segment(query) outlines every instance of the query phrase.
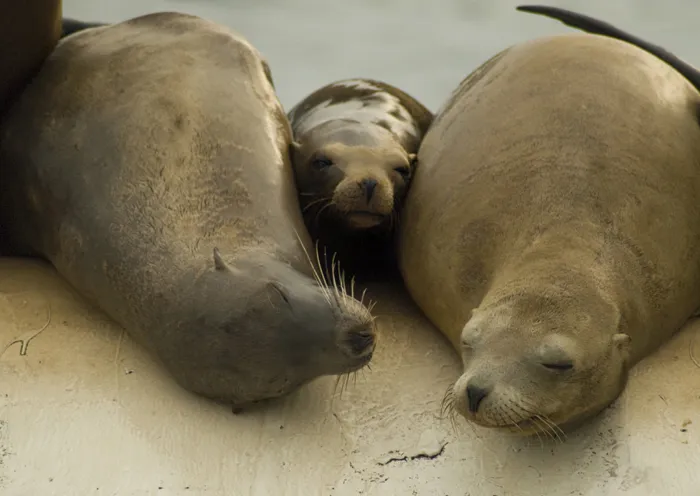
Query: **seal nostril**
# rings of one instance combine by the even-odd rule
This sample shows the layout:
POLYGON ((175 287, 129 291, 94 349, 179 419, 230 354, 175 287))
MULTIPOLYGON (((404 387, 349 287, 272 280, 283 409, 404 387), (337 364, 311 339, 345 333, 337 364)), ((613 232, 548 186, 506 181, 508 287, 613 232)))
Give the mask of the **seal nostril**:
POLYGON ((374 335, 372 332, 365 330, 359 331, 351 331, 348 336, 347 341, 353 354, 357 355, 361 355, 373 346, 374 342, 374 335))
POLYGON ((360 181, 359 186, 364 190, 367 202, 370 202, 373 196, 373 194, 377 185, 377 180, 367 178, 360 181))
POLYGON ((469 411, 472 413, 476 413, 480 404, 488 395, 490 391, 489 390, 472 384, 468 384, 466 390, 469 411))

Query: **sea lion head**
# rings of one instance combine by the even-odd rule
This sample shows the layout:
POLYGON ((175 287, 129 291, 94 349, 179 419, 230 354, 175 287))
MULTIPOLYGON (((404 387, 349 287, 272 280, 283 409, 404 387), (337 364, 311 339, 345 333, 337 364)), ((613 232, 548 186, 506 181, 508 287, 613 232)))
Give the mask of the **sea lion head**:
POLYGON ((591 295, 586 301, 544 294, 517 294, 475 310, 461 333, 461 348, 465 371, 448 392, 446 399, 449 405, 468 420, 486 427, 503 429, 526 435, 543 433, 558 438, 563 429, 602 410, 618 397, 626 384, 629 361, 630 336, 620 331, 620 313, 613 304, 591 295))
POLYGON ((351 231, 390 227, 396 219, 397 211, 403 200, 412 175, 416 160, 415 154, 407 153, 391 132, 380 126, 370 126, 347 120, 340 119, 326 122, 310 130, 291 145, 291 154, 302 205, 306 219, 312 223, 320 218, 328 218, 341 223, 351 231))
POLYGON ((262 251, 241 256, 230 262, 225 261, 219 252, 215 251, 213 264, 197 277, 190 293, 192 301, 183 312, 186 318, 179 322, 180 332, 186 331, 191 336, 188 345, 177 349, 178 366, 172 366, 180 383, 189 390, 239 406, 258 399, 282 396, 319 376, 347 374, 359 370, 370 362, 375 346, 375 326, 373 318, 367 307, 335 285, 308 276, 262 251), (200 309, 195 319, 191 318, 193 306, 200 309))

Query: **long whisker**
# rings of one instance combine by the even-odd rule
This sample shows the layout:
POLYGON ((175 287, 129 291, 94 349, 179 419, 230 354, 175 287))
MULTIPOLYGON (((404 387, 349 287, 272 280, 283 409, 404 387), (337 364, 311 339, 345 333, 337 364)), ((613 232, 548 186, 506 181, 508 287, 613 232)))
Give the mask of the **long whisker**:
POLYGON ((535 417, 534 417, 529 420, 538 428, 534 431, 540 443, 541 448, 543 451, 545 447, 543 441, 540 435, 540 433, 547 435, 548 435, 548 433, 545 428, 544 430, 542 427, 535 417))
POLYGON ((553 422, 545 415, 538 415, 539 419, 550 428, 553 433, 560 444, 564 444, 564 439, 567 437, 563 430, 553 422))
POLYGON ((330 201, 330 199, 324 197, 312 201, 305 205, 303 209, 302 208, 302 213, 306 213, 310 208, 321 203, 325 201, 330 201))
POLYGON ((325 284, 323 282, 318 271, 316 270, 316 266, 312 260, 297 230, 294 227, 293 230, 297 238, 308 261, 311 266, 314 278, 321 288, 323 294, 329 305, 331 304, 330 295, 325 284))
POLYGON ((333 201, 328 201, 324 206, 319 209, 314 218, 314 223, 315 227, 318 227, 318 222, 319 224, 321 214, 328 208, 334 205, 333 201))

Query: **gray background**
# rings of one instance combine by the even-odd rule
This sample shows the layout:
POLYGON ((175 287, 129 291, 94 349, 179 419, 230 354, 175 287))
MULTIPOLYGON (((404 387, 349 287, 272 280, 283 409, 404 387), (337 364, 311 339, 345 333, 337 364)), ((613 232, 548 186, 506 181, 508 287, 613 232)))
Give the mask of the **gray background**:
POLYGON ((522 3, 543 3, 567 8, 599 18, 663 46, 691 63, 700 65, 700 41, 695 34, 700 13, 700 0, 352 0, 64 0, 64 15, 85 20, 113 22, 156 11, 178 11, 199 15, 226 25, 245 35, 269 59, 279 96, 284 106, 288 109, 313 90, 334 80, 349 77, 372 77, 394 84, 416 97, 435 111, 464 76, 496 52, 514 43, 540 36, 574 31, 557 21, 514 11, 515 6, 522 3))

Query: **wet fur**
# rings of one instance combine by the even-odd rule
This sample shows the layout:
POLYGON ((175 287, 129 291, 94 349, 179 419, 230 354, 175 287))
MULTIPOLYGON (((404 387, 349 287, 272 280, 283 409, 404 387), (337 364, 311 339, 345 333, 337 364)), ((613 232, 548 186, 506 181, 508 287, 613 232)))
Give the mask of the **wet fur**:
POLYGON ((159 13, 72 35, 61 42, 0 127, 0 215, 16 254, 44 256, 83 295, 124 327, 138 341, 152 351, 184 389, 238 406, 287 394, 319 376, 350 373, 368 364, 374 348, 374 322, 367 307, 318 274, 311 260, 314 250, 302 220, 287 151, 292 132, 270 81, 269 69, 255 47, 228 29, 196 17, 182 14, 159 13))
POLYGON ((416 302, 463 356, 464 373, 445 394, 444 408, 480 425, 516 433, 543 435, 563 439, 562 430, 586 421, 612 403, 624 389, 629 369, 671 337, 698 308, 700 289, 700 174, 700 127, 695 117, 700 95, 681 75, 659 59, 628 44, 602 37, 576 35, 544 38, 517 45, 494 56, 463 81, 441 109, 420 148, 418 168, 406 200, 400 238, 399 264, 407 287, 416 302), (472 392, 485 391, 469 408, 467 385, 472 392))

